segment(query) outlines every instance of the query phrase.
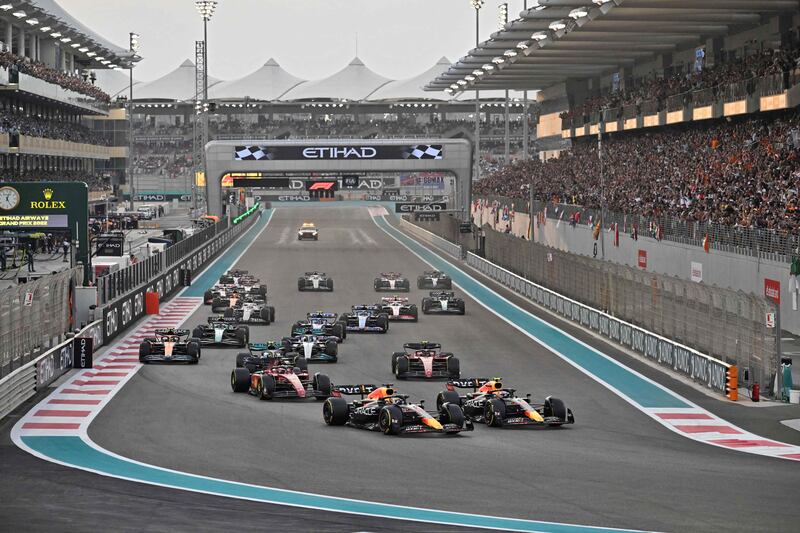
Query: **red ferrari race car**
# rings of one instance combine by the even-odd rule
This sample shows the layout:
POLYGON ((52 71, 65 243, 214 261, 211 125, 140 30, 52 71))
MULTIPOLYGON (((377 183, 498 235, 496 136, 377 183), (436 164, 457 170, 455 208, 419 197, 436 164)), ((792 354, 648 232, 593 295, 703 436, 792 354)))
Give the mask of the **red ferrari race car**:
POLYGON ((433 378, 458 379, 460 375, 460 361, 450 352, 442 352, 440 343, 433 343, 426 341, 403 344, 404 352, 393 352, 391 363, 392 371, 398 379, 417 378, 433 378))
POLYGON ((276 359, 276 364, 252 373, 246 368, 235 368, 231 374, 231 385, 233 392, 248 392, 262 400, 268 400, 282 398, 290 398, 303 399, 312 398, 323 400, 331 396, 331 383, 329 377, 322 373, 309 374, 308 370, 279 363, 280 359, 276 359))

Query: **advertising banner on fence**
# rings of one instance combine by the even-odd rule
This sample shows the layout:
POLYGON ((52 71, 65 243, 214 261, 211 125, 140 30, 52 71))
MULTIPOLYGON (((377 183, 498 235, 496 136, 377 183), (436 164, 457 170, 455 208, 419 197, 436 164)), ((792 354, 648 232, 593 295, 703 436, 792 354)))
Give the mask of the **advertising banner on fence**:
POLYGON ((81 369, 93 368, 93 359, 94 339, 91 337, 75 337, 73 340, 73 367, 81 369))
POLYGON ((764 296, 772 301, 780 306, 781 294, 781 290, 780 281, 767 278, 765 278, 764 283, 764 296))
POLYGON ((63 374, 67 370, 73 368, 73 360, 72 343, 68 342, 52 350, 42 357, 36 363, 36 390, 41 390, 63 374))
POLYGON ((702 282, 703 278, 703 264, 698 262, 691 262, 690 271, 690 278, 692 282, 696 282, 698 283, 702 282))

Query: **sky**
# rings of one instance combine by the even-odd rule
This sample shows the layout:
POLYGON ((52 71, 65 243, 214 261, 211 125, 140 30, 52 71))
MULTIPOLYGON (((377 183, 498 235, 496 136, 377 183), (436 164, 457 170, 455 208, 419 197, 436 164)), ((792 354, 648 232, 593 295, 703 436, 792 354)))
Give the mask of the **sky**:
MULTIPOLYGON (((374 71, 388 78, 399 79, 411 77, 427 69, 443 56, 454 63, 475 45, 475 15, 468 0, 220 0, 208 29, 209 76, 225 80, 240 78, 260 67, 272 56, 291 74, 309 80, 323 78, 343 68, 357 54, 374 71)), ((144 59, 135 67, 134 76, 139 81, 151 81, 171 71, 186 59, 194 60, 194 40, 202 40, 202 20, 195 9, 193 0, 57 0, 70 14, 112 42, 127 48, 128 35, 131 30, 140 34, 140 54, 144 59)), ((487 0, 480 14, 481 42, 497 29, 499 0, 487 0)), ((510 19, 517 18, 525 0, 508 0, 510 19)), ((529 7, 536 3, 528 0, 529 7)))

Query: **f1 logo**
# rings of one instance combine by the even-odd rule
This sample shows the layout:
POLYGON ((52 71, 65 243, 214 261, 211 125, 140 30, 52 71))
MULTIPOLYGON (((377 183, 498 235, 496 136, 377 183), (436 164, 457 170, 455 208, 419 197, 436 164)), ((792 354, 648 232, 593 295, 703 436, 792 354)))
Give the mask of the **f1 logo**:
POLYGON ((310 191, 317 190, 329 190, 333 188, 335 184, 334 182, 315 182, 310 186, 308 190, 310 191))

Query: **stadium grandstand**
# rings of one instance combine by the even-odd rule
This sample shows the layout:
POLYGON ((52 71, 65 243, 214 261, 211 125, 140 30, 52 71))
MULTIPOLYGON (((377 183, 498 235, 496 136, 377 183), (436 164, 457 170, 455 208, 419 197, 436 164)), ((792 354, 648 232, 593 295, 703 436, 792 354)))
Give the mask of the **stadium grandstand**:
POLYGON ((95 131, 94 123, 109 118, 111 96, 97 84, 97 73, 128 66, 140 59, 127 49, 115 45, 77 21, 57 3, 51 0, 32 0, 0 4, 0 181, 39 180, 79 180, 89 183, 93 200, 99 202, 109 195, 115 182, 103 169, 108 168, 113 159, 124 160, 127 154, 114 146, 113 140, 95 131))

